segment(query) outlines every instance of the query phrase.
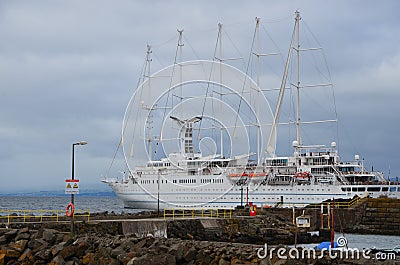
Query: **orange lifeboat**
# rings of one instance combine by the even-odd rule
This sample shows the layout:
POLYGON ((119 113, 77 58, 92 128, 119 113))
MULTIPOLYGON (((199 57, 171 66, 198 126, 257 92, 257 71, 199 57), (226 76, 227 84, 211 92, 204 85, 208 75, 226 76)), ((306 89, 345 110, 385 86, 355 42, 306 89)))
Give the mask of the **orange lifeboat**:
POLYGON ((298 179, 306 179, 310 178, 310 173, 306 172, 297 172, 294 177, 298 179))
POLYGON ((252 173, 248 175, 251 177, 262 177, 266 176, 266 173, 262 172, 260 173, 252 173))

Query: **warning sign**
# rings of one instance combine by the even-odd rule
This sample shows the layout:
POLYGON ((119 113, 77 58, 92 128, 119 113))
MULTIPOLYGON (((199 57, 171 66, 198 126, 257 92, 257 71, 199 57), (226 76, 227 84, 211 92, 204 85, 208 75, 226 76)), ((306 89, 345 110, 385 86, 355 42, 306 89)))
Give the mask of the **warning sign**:
POLYGON ((74 180, 70 179, 66 179, 65 182, 66 183, 65 190, 65 194, 79 194, 79 180, 75 179, 74 180))

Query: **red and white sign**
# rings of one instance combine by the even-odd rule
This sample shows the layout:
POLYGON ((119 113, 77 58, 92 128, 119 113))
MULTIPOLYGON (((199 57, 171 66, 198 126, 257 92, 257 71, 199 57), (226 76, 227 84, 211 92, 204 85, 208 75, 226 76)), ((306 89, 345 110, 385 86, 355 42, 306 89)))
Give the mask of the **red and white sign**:
POLYGON ((77 179, 71 180, 73 179, 66 179, 65 182, 65 194, 79 194, 79 180, 77 179))

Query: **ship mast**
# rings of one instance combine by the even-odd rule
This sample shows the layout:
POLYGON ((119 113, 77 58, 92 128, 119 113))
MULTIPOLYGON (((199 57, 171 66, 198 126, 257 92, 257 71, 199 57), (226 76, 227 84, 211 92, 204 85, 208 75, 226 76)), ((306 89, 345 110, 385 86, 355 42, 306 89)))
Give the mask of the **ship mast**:
POLYGON ((302 145, 301 135, 300 128, 300 45, 299 26, 299 22, 301 19, 299 11, 296 11, 295 14, 296 14, 295 21, 295 26, 297 38, 296 39, 296 48, 294 48, 296 52, 296 63, 297 81, 295 86, 296 88, 296 118, 296 139, 299 145, 302 145))
MULTIPOLYGON (((256 46, 257 62, 256 66, 257 70, 256 69, 257 75, 257 86, 260 86, 260 82, 259 78, 260 74, 260 58, 259 53, 260 55, 259 46, 259 26, 260 18, 257 17, 255 18, 256 22, 256 46)), ((260 164, 261 153, 260 146, 260 126, 258 126, 257 131, 257 163, 260 164)), ((260 114, 259 107, 260 90, 258 88, 256 96, 256 104, 255 102, 256 108, 256 115, 258 118, 260 114)))
MULTIPOLYGON (((152 115, 152 109, 151 105, 146 107, 149 111, 149 115, 147 121, 147 140, 149 159, 151 160, 153 159, 152 148, 152 133, 151 135, 152 129, 152 122, 153 124, 152 115)), ((151 46, 147 44, 147 55, 146 59, 147 69, 147 77, 149 78, 148 85, 148 97, 150 101, 151 99, 151 88, 150 69, 150 62, 152 61, 151 56, 152 51, 151 50, 151 46)))
POLYGON ((182 102, 183 98, 182 87, 182 65, 180 64, 182 61, 182 51, 183 46, 184 46, 182 37, 183 35, 183 29, 181 30, 178 29, 179 37, 178 43, 179 55, 179 69, 180 83, 179 90, 180 94, 179 95, 180 103, 179 114, 181 118, 183 114, 182 109, 182 102))
MULTIPOLYGON (((218 25, 218 33, 219 45, 220 61, 219 59, 220 65, 219 69, 220 71, 220 105, 220 114, 222 117, 222 81, 223 83, 222 76, 222 57, 223 59, 222 50, 222 25, 220 22, 218 25)), ((221 158, 225 157, 224 156, 223 135, 223 128, 224 127, 220 126, 220 146, 221 158)))
POLYGON ((296 12, 296 16, 294 29, 292 33, 292 36, 287 57, 283 76, 279 92, 278 99, 273 119, 273 124, 272 122, 271 130, 267 144, 266 150, 267 154, 271 156, 275 156, 275 146, 273 143, 276 136, 277 126, 279 123, 279 119, 283 101, 285 89, 286 89, 286 84, 288 72, 292 54, 293 46, 294 39, 296 34, 296 30, 298 29, 298 25, 300 18, 300 14, 297 10, 296 12))

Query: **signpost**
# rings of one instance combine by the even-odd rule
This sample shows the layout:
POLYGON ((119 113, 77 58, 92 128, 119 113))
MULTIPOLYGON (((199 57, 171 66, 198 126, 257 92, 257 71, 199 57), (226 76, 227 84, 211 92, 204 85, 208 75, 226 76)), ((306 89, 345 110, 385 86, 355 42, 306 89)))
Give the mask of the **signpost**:
POLYGON ((65 194, 79 194, 79 180, 77 179, 66 179, 65 182, 65 194))

